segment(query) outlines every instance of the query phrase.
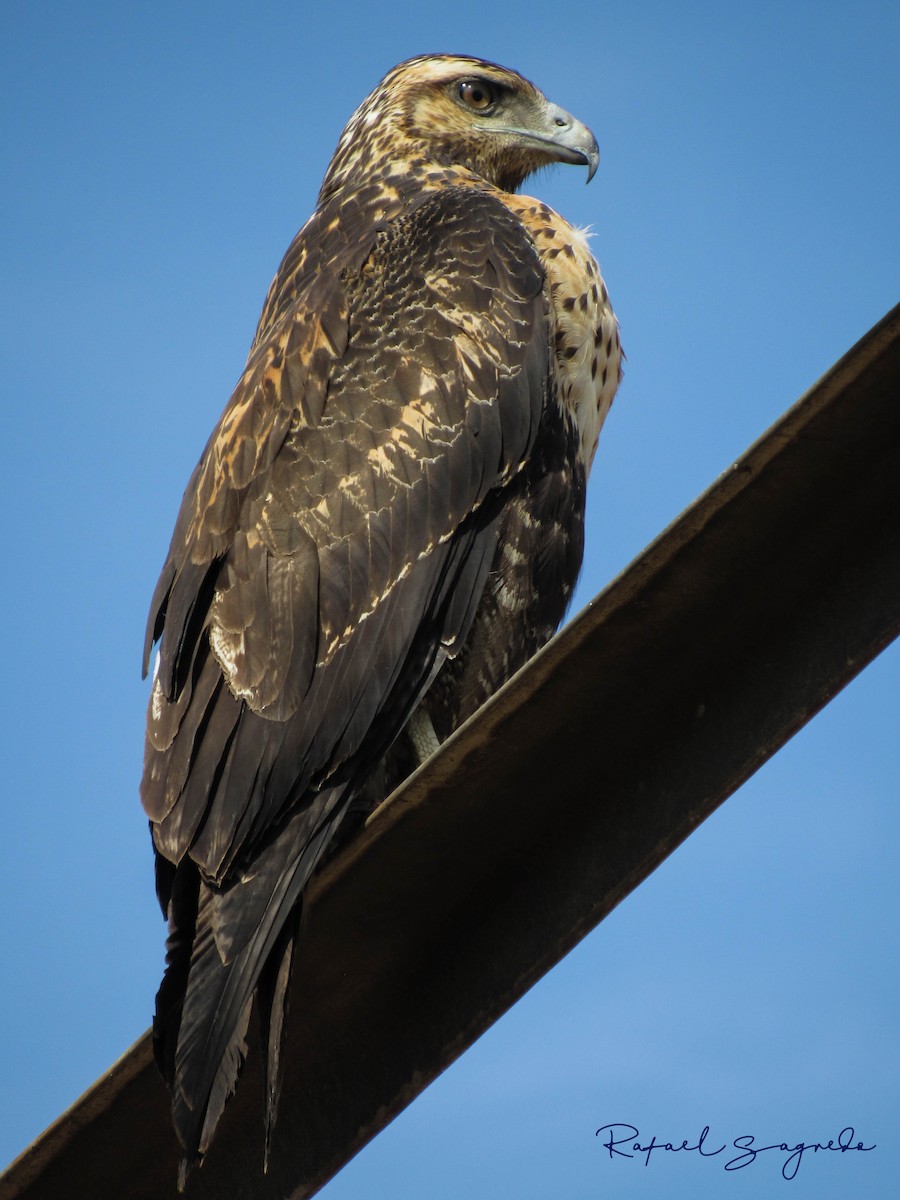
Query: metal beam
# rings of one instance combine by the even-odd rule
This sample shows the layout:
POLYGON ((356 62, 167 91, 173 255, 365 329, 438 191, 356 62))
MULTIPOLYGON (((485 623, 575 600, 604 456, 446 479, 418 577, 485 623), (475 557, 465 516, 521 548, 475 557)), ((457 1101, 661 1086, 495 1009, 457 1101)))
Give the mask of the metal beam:
MULTIPOLYGON (((885 317, 576 619, 370 818, 364 831, 314 882, 291 998, 285 1086, 270 1172, 262 1176, 260 1058, 256 1044, 206 1163, 188 1180, 188 1198, 308 1197, 653 870, 685 837, 900 632, 900 306, 885 317)), ((173 1197, 177 1158, 164 1088, 153 1070, 145 1037, 0 1178, 3 1200, 173 1197)))

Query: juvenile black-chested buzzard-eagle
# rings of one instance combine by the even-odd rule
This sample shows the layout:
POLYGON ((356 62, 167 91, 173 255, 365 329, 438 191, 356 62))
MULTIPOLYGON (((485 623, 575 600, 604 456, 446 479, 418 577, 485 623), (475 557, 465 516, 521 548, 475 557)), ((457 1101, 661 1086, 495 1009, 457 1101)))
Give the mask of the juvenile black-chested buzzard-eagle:
POLYGON ((586 478, 619 379, 621 356, 616 321, 586 238, 540 201, 515 194, 528 174, 554 161, 597 167, 597 144, 591 132, 517 73, 475 58, 437 55, 415 58, 391 70, 349 120, 322 184, 316 211, 293 241, 270 288, 245 369, 187 486, 148 622, 144 669, 157 639, 159 652, 149 707, 142 799, 153 829, 159 899, 170 924, 166 972, 158 994, 154 1030, 157 1058, 171 1091, 175 1123, 188 1164, 205 1152, 238 1074, 254 994, 268 1038, 268 1124, 274 1120, 284 1004, 304 887, 352 809, 377 802, 552 635, 563 615, 582 561, 586 478))

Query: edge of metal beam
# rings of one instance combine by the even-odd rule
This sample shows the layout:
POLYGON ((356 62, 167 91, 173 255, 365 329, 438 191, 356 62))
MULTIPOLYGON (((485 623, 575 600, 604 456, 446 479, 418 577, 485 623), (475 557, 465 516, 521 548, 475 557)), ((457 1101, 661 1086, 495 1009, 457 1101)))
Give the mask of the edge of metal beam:
MULTIPOLYGON (((655 868, 690 832, 900 632, 900 305, 879 323, 393 796, 313 882, 291 998, 284 1093, 269 1175, 262 1176, 262 1088, 256 1044, 208 1159, 189 1179, 187 1197, 309 1197, 655 868)), ((0 1176, 2 1200, 174 1196, 178 1156, 163 1086, 154 1073, 146 1035, 0 1176)))

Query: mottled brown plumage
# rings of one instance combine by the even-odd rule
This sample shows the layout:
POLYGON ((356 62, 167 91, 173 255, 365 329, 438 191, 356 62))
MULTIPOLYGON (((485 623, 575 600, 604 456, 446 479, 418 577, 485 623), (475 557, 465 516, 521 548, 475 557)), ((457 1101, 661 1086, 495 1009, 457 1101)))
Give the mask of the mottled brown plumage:
POLYGON ((159 898, 171 926, 154 1027, 157 1058, 172 1092, 174 1119, 188 1164, 205 1152, 238 1074, 254 995, 268 1041, 268 1125, 275 1119, 284 1005, 303 888, 353 810, 372 806, 400 781, 434 733, 441 740, 552 635, 563 615, 582 560, 585 483, 602 425, 618 383, 621 358, 615 318, 584 237, 541 202, 512 194, 530 172, 553 160, 596 166, 596 144, 590 132, 514 72, 475 59, 430 55, 397 66, 352 116, 326 175, 316 211, 292 243, 270 289, 244 372, 188 485, 148 620, 145 668, 154 642, 160 646, 149 708, 142 799, 153 829, 159 898))

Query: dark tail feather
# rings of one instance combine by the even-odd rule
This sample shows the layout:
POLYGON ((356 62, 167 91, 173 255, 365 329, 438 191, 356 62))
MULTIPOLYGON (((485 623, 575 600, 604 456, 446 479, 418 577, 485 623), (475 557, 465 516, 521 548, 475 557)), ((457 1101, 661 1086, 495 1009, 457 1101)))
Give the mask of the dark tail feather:
POLYGON ((177 868, 157 854, 157 882, 160 901, 169 922, 169 931, 166 943, 166 969, 156 997, 153 1025, 153 1048, 157 1066, 171 1091, 174 1087, 175 1073, 175 1056, 184 997, 187 986, 197 918, 199 879, 191 863, 183 863, 177 868))
POLYGON ((168 1000, 168 1019, 178 1018, 177 1033, 167 1028, 159 1036, 161 1064, 174 1067, 170 1080, 174 1121, 185 1155, 180 1178, 182 1188, 190 1165, 207 1152, 227 1100, 234 1091, 247 1048, 246 1037, 254 995, 258 991, 268 1039, 266 1137, 267 1154, 278 1101, 280 1078, 280 1056, 297 914, 303 890, 347 810, 346 788, 320 793, 312 806, 296 814, 254 862, 252 876, 241 878, 220 890, 200 882, 192 951, 180 1016, 173 996, 184 975, 184 954, 171 964, 159 993, 168 1000))
POLYGON ((302 901, 296 907, 276 946, 262 975, 257 990, 262 1029, 262 1039, 267 1048, 264 1170, 268 1171, 271 1141, 276 1121, 281 1088, 282 1066, 281 1053, 296 935, 302 901))

